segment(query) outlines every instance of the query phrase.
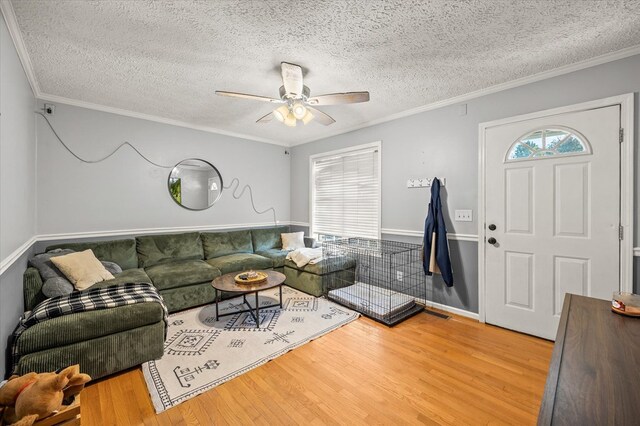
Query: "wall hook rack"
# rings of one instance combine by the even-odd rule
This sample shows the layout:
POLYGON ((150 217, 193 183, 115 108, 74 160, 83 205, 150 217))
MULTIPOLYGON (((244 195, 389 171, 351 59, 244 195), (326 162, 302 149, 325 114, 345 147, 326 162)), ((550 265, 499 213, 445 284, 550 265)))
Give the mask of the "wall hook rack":
MULTIPOLYGON (((414 188, 431 187, 433 182, 433 178, 413 178, 407 180, 407 188, 414 188)), ((441 186, 446 186, 446 178, 437 178, 440 182, 441 186)))

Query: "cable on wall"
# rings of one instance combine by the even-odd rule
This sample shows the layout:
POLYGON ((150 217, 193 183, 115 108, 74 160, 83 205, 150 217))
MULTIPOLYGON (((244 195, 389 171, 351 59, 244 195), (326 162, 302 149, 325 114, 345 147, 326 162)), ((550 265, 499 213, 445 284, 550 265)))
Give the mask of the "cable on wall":
POLYGON ((130 143, 126 141, 122 143, 113 151, 109 154, 102 158, 95 160, 91 160, 85 159, 73 152, 61 138, 56 131, 45 114, 35 111, 35 113, 43 117, 51 130, 57 139, 70 154, 80 161, 86 163, 91 164, 98 163, 104 161, 114 155, 118 150, 124 146, 128 146, 132 149, 142 158, 149 163, 157 167, 170 169, 175 166, 167 166, 159 164, 149 159, 130 143))
MULTIPOLYGON (((130 142, 126 141, 122 143, 109 154, 99 159, 91 160, 83 158, 76 154, 63 140, 59 135, 45 114, 35 110, 34 113, 41 116, 45 121, 56 138, 67 151, 75 158, 83 163, 92 164, 98 163, 106 160, 115 154, 122 147, 127 146, 134 150, 140 157, 150 164, 156 167, 166 169, 173 169, 174 165, 168 166, 157 163, 151 160, 143 154, 134 146, 130 142)), ((248 189, 252 209, 256 214, 261 215, 271 211, 273 215, 274 226, 278 224, 276 211, 274 207, 270 207, 262 211, 258 210, 255 205, 253 191, 251 185, 247 184, 240 191, 240 180, 234 177, 228 186, 223 185, 223 189, 231 189, 235 184, 235 189, 230 192, 233 198, 238 200, 243 196, 244 192, 248 189)))
POLYGON ((244 186, 238 195, 237 194, 240 189, 240 182, 238 178, 233 178, 229 186, 223 186, 224 189, 231 189, 234 185, 236 185, 235 189, 231 193, 232 197, 237 200, 241 198, 247 188, 248 190, 251 203, 253 209, 255 213, 259 214, 263 214, 269 211, 272 211, 274 224, 277 225, 276 215, 276 211, 274 207, 270 207, 262 211, 258 211, 254 203, 254 199, 252 189, 249 184, 244 185, 244 186))

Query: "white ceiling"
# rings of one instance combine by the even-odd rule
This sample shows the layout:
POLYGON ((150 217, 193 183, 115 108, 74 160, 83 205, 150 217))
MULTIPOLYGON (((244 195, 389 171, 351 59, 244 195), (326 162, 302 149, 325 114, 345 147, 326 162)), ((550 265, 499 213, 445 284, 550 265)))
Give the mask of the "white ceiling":
POLYGON ((599 1, 561 0, 524 1, 476 0, 461 1, 373 0, 328 1, 307 0, 261 1, 115 1, 15 0, 11 2, 40 96, 45 99, 59 97, 173 120, 193 125, 286 144, 295 144, 336 134, 406 111, 634 46, 640 45, 640 0, 599 1), (279 64, 282 60, 299 64, 306 70, 305 81, 313 94, 366 90, 371 92, 370 103, 321 108, 338 121, 327 128, 316 122, 290 129, 279 123, 258 124, 254 121, 273 108, 269 104, 214 96, 214 90, 227 90, 276 97, 280 85, 279 64))

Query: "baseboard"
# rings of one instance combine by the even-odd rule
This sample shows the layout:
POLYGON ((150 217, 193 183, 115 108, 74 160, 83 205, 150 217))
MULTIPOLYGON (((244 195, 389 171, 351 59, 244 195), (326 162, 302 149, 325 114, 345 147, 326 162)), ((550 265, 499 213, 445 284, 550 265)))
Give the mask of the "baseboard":
POLYGON ((416 302, 423 304, 429 308, 434 308, 454 314, 476 320, 479 320, 479 314, 473 312, 458 308, 450 306, 424 299, 416 298, 416 302))
POLYGON ((15 261, 16 261, 26 252, 37 242, 37 236, 32 237, 19 247, 13 252, 8 256, 0 262, 0 275, 4 273, 8 269, 12 266, 15 261))

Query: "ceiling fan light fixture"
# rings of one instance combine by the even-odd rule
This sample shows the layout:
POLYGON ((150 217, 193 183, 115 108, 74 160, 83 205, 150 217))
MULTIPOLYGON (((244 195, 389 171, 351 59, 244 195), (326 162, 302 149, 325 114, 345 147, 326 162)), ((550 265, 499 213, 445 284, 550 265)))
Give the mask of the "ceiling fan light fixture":
POLYGON ((307 109, 305 107, 306 112, 302 119, 301 119, 304 125, 305 125, 309 122, 314 118, 313 114, 307 109))
POLYGON ((281 122, 285 122, 285 120, 289 113, 289 110, 287 106, 283 105, 273 111, 273 114, 277 120, 281 122))
POLYGON ((293 113, 289 112, 287 116, 283 119, 285 120, 283 121, 286 126, 292 127, 296 127, 297 123, 297 121, 293 113))
POLYGON ((296 102, 293 106, 292 109, 293 115, 294 115, 296 119, 301 120, 303 119, 307 112, 307 108, 300 102, 296 102))

